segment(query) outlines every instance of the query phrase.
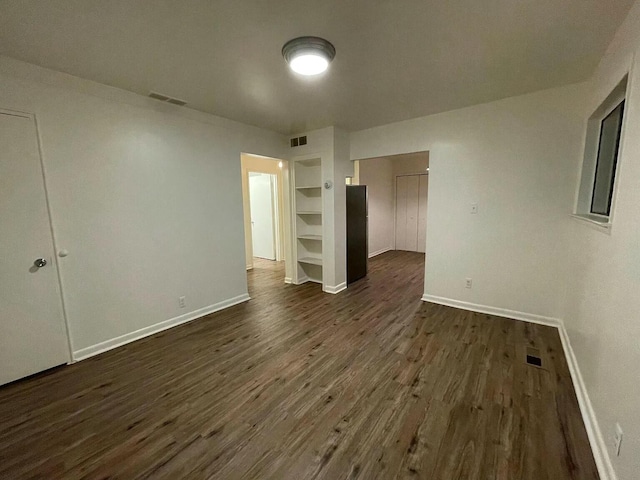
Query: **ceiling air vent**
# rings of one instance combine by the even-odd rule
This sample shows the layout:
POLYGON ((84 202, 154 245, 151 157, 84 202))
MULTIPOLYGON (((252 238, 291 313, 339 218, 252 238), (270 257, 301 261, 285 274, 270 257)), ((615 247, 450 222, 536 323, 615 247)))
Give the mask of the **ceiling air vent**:
POLYGON ((170 98, 166 101, 169 103, 171 103, 177 105, 182 106, 186 105, 186 102, 178 99, 170 98))
POLYGON ((174 98, 163 95, 156 92, 150 92, 148 96, 151 98, 165 102, 180 106, 184 106, 188 102, 174 98))
POLYGON ((169 97, 153 92, 152 92, 150 93, 149 94, 149 98, 150 97, 157 100, 165 101, 169 100, 169 97))
POLYGON ((301 146, 307 145, 307 136, 300 136, 302 137, 298 137, 290 139, 290 143, 292 148, 296 147, 301 146))

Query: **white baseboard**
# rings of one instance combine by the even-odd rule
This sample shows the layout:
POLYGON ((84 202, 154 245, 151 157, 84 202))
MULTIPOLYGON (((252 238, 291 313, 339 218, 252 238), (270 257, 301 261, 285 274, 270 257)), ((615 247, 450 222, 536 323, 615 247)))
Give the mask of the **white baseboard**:
POLYGON ((558 328, 577 398, 585 427, 587 432, 599 475, 601 480, 617 480, 617 476, 614 469, 598 422, 578 365, 576 357, 571 345, 569 337, 563 322, 558 328))
POLYGON ((250 300, 250 296, 246 293, 197 310, 123 335, 114 338, 80 350, 73 352, 73 361, 80 361, 118 347, 171 328, 224 309, 250 300))
POLYGON ((332 294, 337 294, 346 289, 347 287, 346 281, 341 283, 336 286, 328 286, 328 285, 323 288, 324 292, 332 294))
POLYGON ((291 277, 285 277, 284 282, 286 284, 292 284, 293 282, 291 277))
POLYGON ((246 270, 248 271, 253 269, 253 265, 246 265, 246 270))
POLYGON ((424 294, 422 300, 427 302, 439 304, 476 312, 489 314, 554 327, 558 329, 580 410, 598 471, 601 480, 618 480, 613 468, 612 463, 585 385, 563 321, 559 318, 549 317, 471 303, 447 298, 424 294))
POLYGON ((384 248, 369 254, 368 257, 369 258, 375 257, 376 256, 393 250, 394 249, 390 247, 386 247, 384 248))
POLYGON ((544 316, 523 312, 471 303, 427 294, 423 294, 422 301, 439 304, 476 312, 489 314, 497 316, 550 326, 558 327, 562 324, 561 320, 557 318, 544 316))

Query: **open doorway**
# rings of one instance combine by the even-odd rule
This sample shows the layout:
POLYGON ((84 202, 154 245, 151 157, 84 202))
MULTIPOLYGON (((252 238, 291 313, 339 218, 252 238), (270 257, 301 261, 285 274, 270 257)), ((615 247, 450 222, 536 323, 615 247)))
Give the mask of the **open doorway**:
POLYGON ((277 175, 249 171, 249 195, 253 257, 276 261, 276 251, 280 250, 278 230, 278 214, 277 175))
POLYGON ((278 277, 283 282, 287 282, 289 266, 286 260, 291 249, 289 238, 291 230, 289 216, 290 195, 288 193, 289 178, 287 161, 279 159, 244 153, 241 155, 242 177, 243 209, 244 218, 246 267, 249 273, 257 269, 264 273, 268 271, 270 278, 278 277))
POLYGON ((368 186, 369 218, 369 226, 368 237, 370 258, 394 250, 424 253, 426 248, 429 159, 429 151, 360 160, 355 162, 354 169, 356 173, 353 183, 368 186))

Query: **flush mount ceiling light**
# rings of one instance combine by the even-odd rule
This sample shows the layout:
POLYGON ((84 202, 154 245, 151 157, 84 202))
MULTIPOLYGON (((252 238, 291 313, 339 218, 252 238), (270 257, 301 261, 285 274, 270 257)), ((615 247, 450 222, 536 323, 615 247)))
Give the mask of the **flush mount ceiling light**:
POLYGON ((318 37, 306 36, 293 39, 287 42, 282 49, 282 54, 292 70, 299 74, 308 76, 320 74, 326 70, 335 56, 335 47, 328 41, 318 37))

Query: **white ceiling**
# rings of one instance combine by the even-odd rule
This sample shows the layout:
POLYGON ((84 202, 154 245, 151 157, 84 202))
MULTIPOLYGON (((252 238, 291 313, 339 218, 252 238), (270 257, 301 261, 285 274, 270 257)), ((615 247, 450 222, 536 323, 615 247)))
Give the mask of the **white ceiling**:
POLYGON ((154 91, 188 101, 189 107, 284 133, 293 133, 333 125, 352 131, 584 80, 590 75, 634 0, 323 0, 1 0, 0 5, 0 53, 32 63, 142 94, 154 91), (338 53, 329 71, 317 79, 301 78, 290 72, 281 57, 281 47, 288 39, 303 35, 323 36, 334 44, 338 53))

